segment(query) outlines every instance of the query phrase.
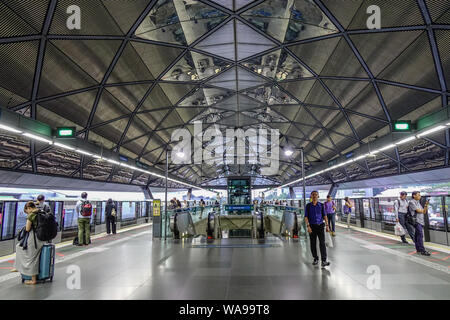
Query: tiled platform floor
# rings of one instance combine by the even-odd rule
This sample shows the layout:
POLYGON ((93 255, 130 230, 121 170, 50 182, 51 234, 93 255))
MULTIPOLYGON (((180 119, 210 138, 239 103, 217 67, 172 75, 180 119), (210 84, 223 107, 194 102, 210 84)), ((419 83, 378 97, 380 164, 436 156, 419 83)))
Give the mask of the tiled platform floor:
POLYGON ((144 227, 110 237, 105 237, 95 240, 92 246, 80 248, 71 246, 57 250, 58 259, 54 282, 29 287, 21 284, 18 277, 8 272, 12 264, 7 261, 0 264, 0 299, 218 299, 439 299, 450 299, 450 260, 447 253, 437 252, 430 257, 416 256, 413 245, 402 245, 398 242, 358 231, 338 227, 334 248, 328 248, 330 266, 325 269, 313 266, 308 241, 304 239, 285 241, 272 237, 263 243, 250 239, 225 239, 212 242, 213 246, 197 243, 152 240, 150 228, 144 227), (72 275, 66 272, 74 265, 80 268, 81 289, 69 289, 67 283, 72 275), (374 283, 372 270, 379 270, 380 288, 367 287, 374 283))

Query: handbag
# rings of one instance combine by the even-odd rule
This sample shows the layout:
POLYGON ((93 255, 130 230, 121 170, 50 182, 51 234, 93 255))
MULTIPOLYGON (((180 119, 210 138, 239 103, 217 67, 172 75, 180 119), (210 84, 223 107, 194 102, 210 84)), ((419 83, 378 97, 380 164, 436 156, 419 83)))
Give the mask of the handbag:
POLYGON ((406 234, 404 229, 400 223, 398 222, 397 222, 394 228, 395 234, 395 235, 400 236, 404 236, 406 234))
POLYGON ((111 214, 114 218, 115 217, 117 213, 114 207, 113 209, 112 207, 111 214))

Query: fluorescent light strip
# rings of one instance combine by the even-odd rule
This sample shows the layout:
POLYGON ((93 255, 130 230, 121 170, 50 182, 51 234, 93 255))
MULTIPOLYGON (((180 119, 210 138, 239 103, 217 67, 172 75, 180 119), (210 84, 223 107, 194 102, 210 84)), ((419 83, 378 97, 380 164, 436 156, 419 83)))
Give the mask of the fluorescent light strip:
POLYGON ((79 153, 85 155, 92 156, 94 155, 90 153, 80 149, 76 149, 75 151, 79 153))
POLYGON ((75 150, 75 148, 62 144, 55 142, 54 145, 65 149, 71 150, 75 150))
POLYGON ((394 143, 396 144, 394 145, 400 145, 416 139, 416 136, 411 136, 409 137, 404 139, 394 143))
MULTIPOLYGON (((423 132, 417 135, 418 136, 414 135, 388 145, 382 148, 373 151, 367 154, 359 156, 356 158, 336 165, 325 169, 316 173, 314 173, 305 177, 307 179, 316 175, 319 175, 325 172, 342 166, 365 158, 371 155, 375 155, 382 151, 384 151, 416 139, 430 134, 446 128, 444 125, 441 125, 423 132)), ((283 188, 295 183, 302 181, 302 179, 299 179, 292 182, 285 184, 277 188, 283 188)), ((450 122, 445 125, 450 126, 450 122)))
POLYGON ((436 127, 423 132, 417 135, 417 137, 422 137, 430 134, 441 130, 446 128, 445 126, 441 125, 436 127))
POLYGON ((23 133, 23 135, 32 139, 40 141, 45 142, 51 145, 52 143, 53 145, 53 141, 46 139, 42 137, 38 136, 28 133, 23 133))
POLYGON ((119 165, 121 164, 117 161, 110 159, 106 159, 106 161, 117 165, 119 165))
POLYGON ((1 129, 15 133, 22 133, 22 131, 20 131, 8 126, 0 124, 0 129, 1 129))
POLYGON ((384 151, 392 148, 395 147, 395 144, 392 144, 388 145, 378 150, 380 151, 384 151))

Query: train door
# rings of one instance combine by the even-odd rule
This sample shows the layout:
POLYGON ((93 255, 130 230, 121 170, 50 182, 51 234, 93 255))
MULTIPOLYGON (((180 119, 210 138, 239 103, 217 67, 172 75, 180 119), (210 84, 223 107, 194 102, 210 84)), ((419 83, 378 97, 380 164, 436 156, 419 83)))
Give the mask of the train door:
MULTIPOLYGON (((15 245, 14 234, 16 222, 16 218, 17 202, 12 202, 6 201, 3 206, 2 217, 1 239, 0 244, 0 255, 7 255, 13 253, 15 250, 15 245)), ((26 222, 26 216, 25 219, 26 222)))
POLYGON ((450 200, 450 196, 445 196, 444 199, 444 221, 445 229, 447 237, 447 245, 450 245, 450 217, 449 210, 450 200))
POLYGON ((56 237, 52 241, 52 243, 57 243, 61 242, 62 237, 63 221, 62 217, 63 207, 63 202, 61 201, 50 201, 49 204, 51 211, 55 216, 55 218, 58 224, 58 232, 56 237))
POLYGON ((382 231, 381 218, 381 214, 380 210, 379 199, 377 198, 371 198, 370 200, 371 212, 373 218, 372 223, 372 229, 377 231, 380 232, 382 231))
POLYGON ((362 212, 364 220, 364 227, 368 229, 372 229, 372 215, 370 205, 370 199, 365 198, 363 199, 362 200, 363 212, 362 212))
POLYGON ((395 233, 394 229, 396 222, 396 215, 394 206, 395 202, 398 199, 392 198, 380 198, 379 201, 379 206, 381 213, 381 221, 382 231, 386 233, 394 234, 395 233))
POLYGON ((361 218, 362 214, 361 211, 362 213, 361 207, 362 199, 355 199, 354 202, 355 220, 356 226, 361 227, 362 227, 362 222, 361 218))
POLYGON ((76 201, 65 201, 62 211, 62 235, 61 237, 62 241, 75 238, 78 234, 78 216, 75 210, 76 201))
POLYGON ((429 234, 429 241, 436 243, 447 245, 449 244, 448 233, 448 211, 445 209, 450 202, 448 196, 443 197, 439 196, 434 197, 426 197, 429 201, 428 212, 425 219, 429 222, 425 221, 426 223, 425 227, 428 228, 429 234))

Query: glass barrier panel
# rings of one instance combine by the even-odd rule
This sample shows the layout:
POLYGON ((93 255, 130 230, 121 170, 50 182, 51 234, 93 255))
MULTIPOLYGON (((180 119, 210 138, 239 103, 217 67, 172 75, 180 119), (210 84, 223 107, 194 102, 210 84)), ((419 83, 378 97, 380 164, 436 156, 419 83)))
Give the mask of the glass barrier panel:
POLYGON ((121 221, 130 220, 136 219, 136 203, 134 202, 122 202, 122 212, 121 221))
POLYGON ((363 199, 363 207, 364 219, 368 221, 372 220, 371 219, 371 213, 369 199, 363 199))
POLYGON ((427 198, 429 201, 428 212, 429 228, 430 230, 443 231, 445 232, 444 212, 442 204, 442 198, 440 197, 429 197, 427 198))
POLYGON ((2 234, 1 237, 2 240, 6 240, 13 239, 14 237, 14 228, 16 212, 16 207, 17 203, 15 202, 5 202, 3 216, 2 234))
MULTIPOLYGON (((449 212, 450 200, 450 196, 446 196, 445 199, 445 210, 447 218, 447 226, 448 230, 446 231, 450 232, 450 216, 449 212)), ((449 239, 450 241, 450 235, 448 235, 449 239)))
POLYGON ((63 210, 64 219, 63 217, 64 223, 64 230, 69 229, 77 228, 78 226, 78 216, 75 209, 76 203, 74 202, 65 202, 64 205, 64 212, 63 210))
POLYGON ((54 207, 53 212, 55 216, 56 220, 58 224, 58 231, 61 231, 62 229, 62 216, 63 202, 57 201, 58 202, 54 202, 54 207))
POLYGON ((1 240, 1 235, 3 222, 4 208, 4 202, 0 202, 0 238, 1 240))
POLYGON ((24 211, 24 208, 27 202, 23 201, 25 202, 19 202, 17 203, 16 218, 15 235, 17 235, 20 230, 26 225, 27 219, 27 215, 24 211))

